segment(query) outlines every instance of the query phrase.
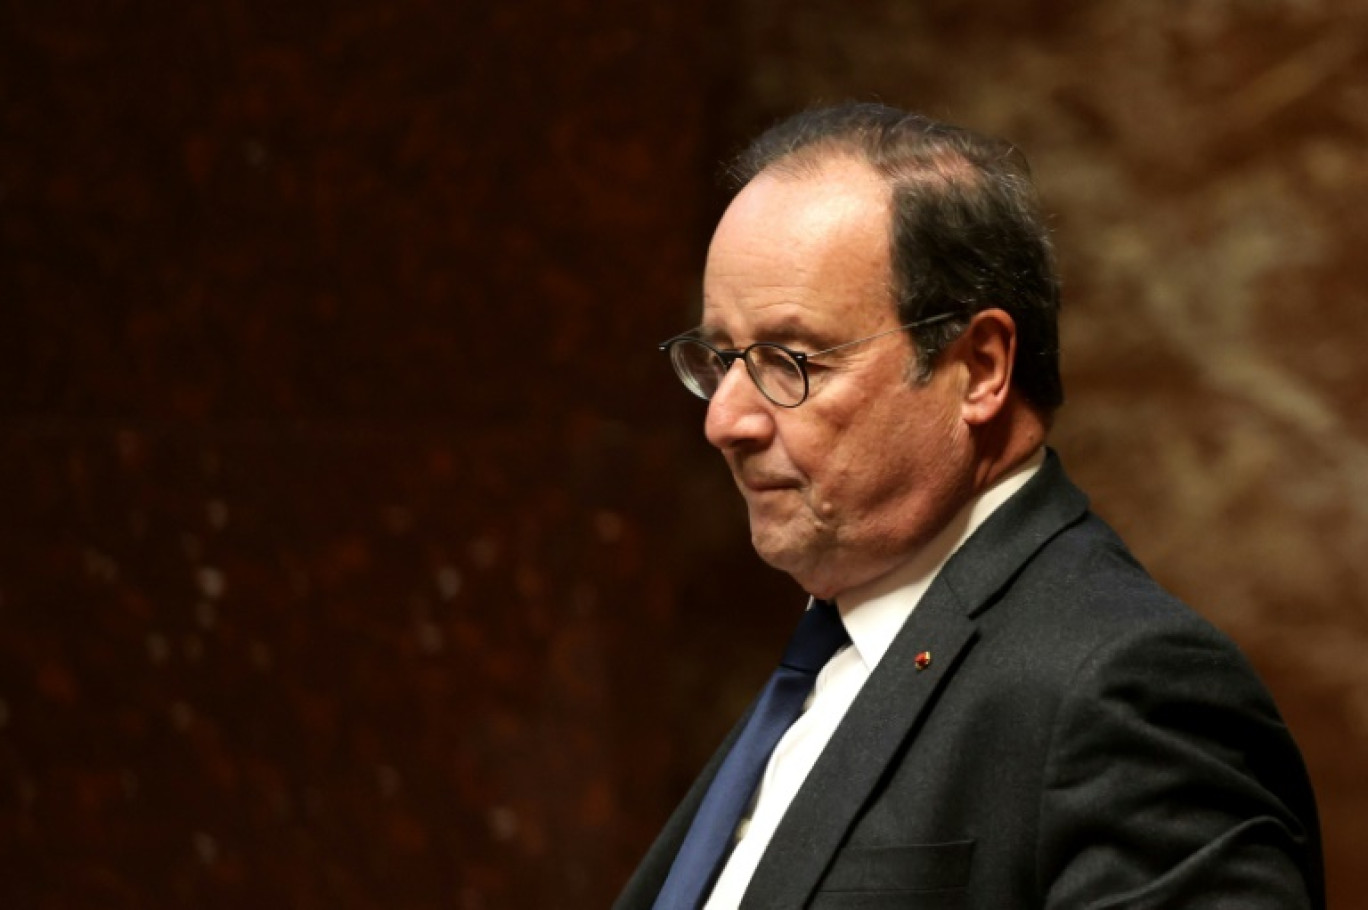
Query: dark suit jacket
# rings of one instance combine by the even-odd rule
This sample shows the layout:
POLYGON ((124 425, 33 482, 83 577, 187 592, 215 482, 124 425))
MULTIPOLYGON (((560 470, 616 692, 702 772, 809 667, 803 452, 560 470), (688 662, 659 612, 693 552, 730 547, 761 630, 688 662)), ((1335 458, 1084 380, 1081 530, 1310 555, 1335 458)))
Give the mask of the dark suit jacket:
MULTIPOLYGON (((1264 687, 1232 642, 1156 585, 1070 483, 1052 452, 1038 474, 979 529, 945 566, 855 701, 777 829, 743 899, 742 908, 974 908, 1000 910, 1015 908, 1319 908, 1325 904, 1316 806, 1302 760, 1264 687), (918 671, 914 656, 930 651, 931 665, 918 671)), ((618 910, 649 909, 708 785, 740 724, 694 784, 614 906, 618 910)))

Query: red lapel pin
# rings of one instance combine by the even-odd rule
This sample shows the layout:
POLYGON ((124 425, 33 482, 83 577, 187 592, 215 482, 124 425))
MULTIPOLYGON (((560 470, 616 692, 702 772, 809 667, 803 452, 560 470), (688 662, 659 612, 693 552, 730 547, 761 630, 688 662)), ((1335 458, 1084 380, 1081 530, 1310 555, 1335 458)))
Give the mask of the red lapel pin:
POLYGON ((929 651, 922 651, 915 656, 914 663, 918 671, 925 670, 931 664, 932 656, 929 651))

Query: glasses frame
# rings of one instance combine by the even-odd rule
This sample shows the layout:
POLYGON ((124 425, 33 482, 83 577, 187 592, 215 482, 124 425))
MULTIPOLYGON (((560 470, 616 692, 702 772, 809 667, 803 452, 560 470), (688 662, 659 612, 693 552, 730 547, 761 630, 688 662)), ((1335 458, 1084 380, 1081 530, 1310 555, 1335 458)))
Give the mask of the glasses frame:
MULTIPOLYGON (((795 408, 806 402, 810 392, 810 381, 807 366, 810 360, 902 331, 906 331, 942 322, 959 317, 959 313, 948 312, 917 320, 867 336, 813 352, 798 351, 780 343, 760 341, 752 343, 743 349, 719 348, 697 336, 698 328, 687 331, 658 344, 658 350, 669 355, 674 346, 686 341, 703 346, 712 352, 723 364, 722 378, 726 375, 737 360, 742 360, 752 381, 765 398, 778 407, 795 408), (792 404, 776 400, 764 386, 759 376, 759 368, 750 353, 757 348, 773 348, 783 352, 796 364, 803 381, 802 395, 792 404)), ((704 395, 691 385, 671 355, 671 363, 678 377, 688 390, 705 401, 710 401, 712 396, 704 395)))

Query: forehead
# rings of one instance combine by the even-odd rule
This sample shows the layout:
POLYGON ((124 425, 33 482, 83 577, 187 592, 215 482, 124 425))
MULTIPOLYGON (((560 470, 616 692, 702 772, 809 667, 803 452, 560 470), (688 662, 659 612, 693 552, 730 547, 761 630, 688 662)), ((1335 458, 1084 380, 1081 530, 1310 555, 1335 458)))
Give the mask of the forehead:
POLYGON ((704 277, 704 328, 711 333, 738 340, 787 334, 792 337, 837 337, 880 328, 896 319, 891 296, 890 240, 891 194, 885 182, 869 167, 855 159, 838 158, 799 174, 763 172, 739 193, 720 221, 710 246, 704 277))

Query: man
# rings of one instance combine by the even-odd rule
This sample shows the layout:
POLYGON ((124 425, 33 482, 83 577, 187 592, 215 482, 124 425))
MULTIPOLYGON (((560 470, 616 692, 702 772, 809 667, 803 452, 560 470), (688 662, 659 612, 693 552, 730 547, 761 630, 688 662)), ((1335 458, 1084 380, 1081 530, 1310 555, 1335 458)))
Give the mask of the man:
POLYGON ((1232 643, 1155 584, 1096 516, 1043 442, 1062 396, 1057 363, 1057 284, 1048 241, 1024 161, 1009 145, 878 105, 857 105, 802 114, 759 138, 736 167, 741 188, 716 229, 706 263, 702 326, 663 345, 685 385, 708 402, 705 435, 722 453, 747 504, 753 543, 761 557, 797 580, 814 597, 781 669, 688 794, 615 905, 620 908, 1263 908, 1324 906, 1317 810, 1300 757, 1265 690, 1232 643), (782 695, 801 676, 801 696, 782 695))

